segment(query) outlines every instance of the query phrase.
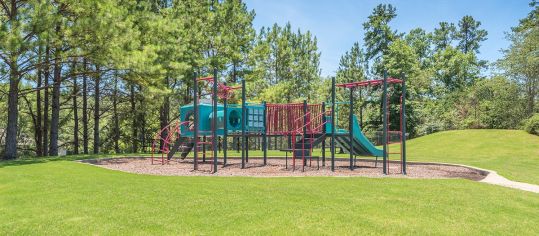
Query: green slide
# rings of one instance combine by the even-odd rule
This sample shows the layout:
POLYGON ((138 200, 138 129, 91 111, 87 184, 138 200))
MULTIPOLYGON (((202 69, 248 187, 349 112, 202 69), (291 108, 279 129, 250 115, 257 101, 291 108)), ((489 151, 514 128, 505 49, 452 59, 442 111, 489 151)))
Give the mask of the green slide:
POLYGON ((353 138, 352 147, 350 147, 350 143, 347 129, 346 131, 341 129, 337 131, 336 141, 337 145, 344 149, 347 152, 353 152, 354 155, 369 156, 374 156, 383 157, 383 150, 376 148, 368 139, 362 132, 357 118, 354 114, 353 119, 353 138))

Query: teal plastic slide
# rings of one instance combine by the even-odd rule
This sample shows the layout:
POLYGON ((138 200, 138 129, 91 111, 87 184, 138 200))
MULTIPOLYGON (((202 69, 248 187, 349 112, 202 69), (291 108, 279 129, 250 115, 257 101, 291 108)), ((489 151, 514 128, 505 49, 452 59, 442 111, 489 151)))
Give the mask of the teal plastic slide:
MULTIPOLYGON (((362 132, 362 131, 357 118, 354 114, 353 119, 353 140, 351 149, 350 147, 350 143, 348 134, 348 130, 340 129, 337 132, 338 136, 336 138, 336 143, 341 147, 348 152, 352 151, 354 155, 370 156, 374 156, 383 157, 383 150, 376 148, 368 139, 362 132)), ((330 132, 331 132, 331 129, 325 129, 330 132)))

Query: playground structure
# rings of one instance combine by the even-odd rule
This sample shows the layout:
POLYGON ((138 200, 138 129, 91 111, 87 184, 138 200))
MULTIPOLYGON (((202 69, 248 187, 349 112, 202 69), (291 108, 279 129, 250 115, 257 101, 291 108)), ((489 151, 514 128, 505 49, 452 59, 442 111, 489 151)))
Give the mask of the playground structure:
MULTIPOLYGON (((265 102, 254 104, 246 102, 245 80, 241 80, 241 86, 232 87, 218 82, 216 69, 212 76, 200 78, 194 75, 193 103, 181 107, 179 119, 156 133, 152 147, 152 164, 166 164, 179 152, 181 159, 185 159, 192 151, 193 155, 193 169, 197 171, 200 164, 211 164, 211 173, 216 173, 218 168, 218 144, 222 143, 222 166, 227 166, 228 136, 241 139, 241 168, 244 168, 249 161, 248 137, 257 137, 262 139, 263 165, 267 165, 268 137, 286 137, 290 140, 288 149, 280 150, 292 153, 292 171, 296 171, 296 160, 300 160, 303 172, 308 161, 311 166, 314 157, 317 161, 317 168, 320 168, 320 156, 313 156, 313 149, 321 144, 322 167, 326 165, 326 139, 330 140, 331 171, 335 171, 335 151, 338 146, 349 154, 349 169, 354 170, 357 156, 375 156, 377 164, 378 157, 382 157, 383 173, 389 174, 389 155, 400 155, 400 172, 406 175, 406 126, 405 107, 406 85, 404 79, 389 78, 384 74, 383 79, 337 84, 332 77, 331 102, 316 104, 301 103, 281 104, 270 104, 265 102), (357 118, 354 114, 354 89, 380 85, 383 90, 382 105, 383 135, 382 149, 378 149, 363 133, 357 118), (399 108, 399 130, 389 130, 390 114, 390 94, 388 90, 391 85, 395 92, 395 84, 400 84, 401 92, 399 108), (336 128, 337 108, 341 104, 349 104, 348 130, 336 128), (211 103, 199 103, 199 88, 200 84, 211 86, 211 92, 205 95, 211 96, 211 103), (349 89, 351 99, 347 102, 336 102, 336 87, 349 89), (241 104, 228 104, 232 91, 241 89, 241 104), (399 151, 389 151, 389 144, 400 143, 399 151), (399 142, 392 142, 389 135, 397 135, 399 142), (206 147, 210 147, 210 158, 206 158, 206 147), (222 104, 217 103, 220 97, 222 104)), ((286 166, 288 169, 288 158, 286 166)))

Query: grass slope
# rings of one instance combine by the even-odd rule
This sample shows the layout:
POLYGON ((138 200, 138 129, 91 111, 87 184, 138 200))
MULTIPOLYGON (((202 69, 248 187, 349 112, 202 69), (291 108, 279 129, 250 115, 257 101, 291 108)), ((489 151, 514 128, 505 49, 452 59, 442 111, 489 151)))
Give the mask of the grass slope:
POLYGON ((441 132, 411 140, 407 144, 408 161, 426 161, 454 163, 471 165, 496 171, 503 176, 516 181, 521 181, 535 184, 539 184, 539 137, 531 135, 519 130, 461 130, 457 131, 451 131, 441 132))
POLYGON ((463 180, 434 180, 347 178, 253 178, 173 177, 138 175, 108 170, 88 165, 66 161, 34 162, 0 162, 0 235, 25 235, 120 234, 124 235, 173 234, 300 234, 304 235, 321 234, 433 234, 454 235, 501 234, 538 235, 539 231, 535 224, 539 221, 539 199, 536 194, 463 180))

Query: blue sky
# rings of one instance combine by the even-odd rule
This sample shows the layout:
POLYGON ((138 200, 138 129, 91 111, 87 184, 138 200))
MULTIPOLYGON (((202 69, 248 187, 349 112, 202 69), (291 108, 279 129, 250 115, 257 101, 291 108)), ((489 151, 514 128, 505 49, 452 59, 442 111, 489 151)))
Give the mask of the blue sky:
POLYGON ((366 21, 373 8, 380 3, 389 3, 397 7, 397 16, 390 26, 400 32, 407 32, 412 28, 420 27, 431 32, 441 21, 445 21, 457 23, 459 19, 466 15, 471 15, 482 23, 482 27, 488 31, 488 39, 481 45, 479 58, 491 61, 495 61, 502 56, 500 49, 508 47, 509 43, 505 38, 505 32, 510 31, 510 27, 517 25, 519 19, 524 18, 531 9, 528 5, 530 0, 411 0, 389 1, 357 0, 245 0, 249 9, 254 9, 256 13, 254 24, 255 28, 259 29, 263 26, 270 26, 276 23, 283 25, 289 21, 294 28, 300 28, 304 31, 309 30, 317 36, 319 49, 322 53, 321 60, 322 75, 332 75, 337 69, 340 57, 351 47, 354 42, 358 41, 362 44, 363 33, 362 23, 366 21))

